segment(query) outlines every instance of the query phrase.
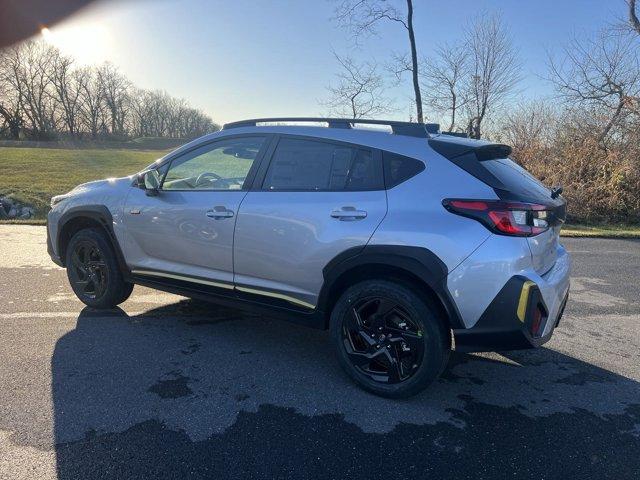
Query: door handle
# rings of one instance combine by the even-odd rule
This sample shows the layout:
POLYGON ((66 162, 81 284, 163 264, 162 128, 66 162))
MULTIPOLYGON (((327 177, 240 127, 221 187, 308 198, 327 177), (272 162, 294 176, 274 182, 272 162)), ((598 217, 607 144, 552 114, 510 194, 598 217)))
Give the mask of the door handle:
POLYGON ((334 218, 341 220, 348 220, 361 219, 366 218, 367 212, 362 210, 358 210, 353 207, 343 207, 337 210, 333 210, 330 215, 334 218))
POLYGON ((229 218, 234 216, 234 211, 230 210, 223 206, 217 206, 212 209, 207 211, 206 214, 207 217, 217 219, 229 218))

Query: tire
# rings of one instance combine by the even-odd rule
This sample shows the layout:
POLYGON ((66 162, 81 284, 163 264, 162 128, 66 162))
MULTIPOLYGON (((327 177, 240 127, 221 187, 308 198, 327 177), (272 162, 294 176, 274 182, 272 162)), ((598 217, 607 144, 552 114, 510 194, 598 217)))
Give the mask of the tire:
POLYGON ((66 250, 65 264, 67 268, 67 275, 71 286, 78 299, 88 306, 98 309, 110 309, 125 301, 132 294, 133 284, 125 281, 118 264, 115 252, 110 241, 102 230, 93 228, 88 228, 79 231, 71 238, 66 250))
POLYGON ((436 309, 427 298, 401 282, 382 280, 369 280, 353 285, 344 292, 335 305, 330 320, 332 341, 341 367, 360 387, 374 394, 389 398, 406 398, 417 394, 437 379, 447 365, 451 347, 450 331, 436 309))

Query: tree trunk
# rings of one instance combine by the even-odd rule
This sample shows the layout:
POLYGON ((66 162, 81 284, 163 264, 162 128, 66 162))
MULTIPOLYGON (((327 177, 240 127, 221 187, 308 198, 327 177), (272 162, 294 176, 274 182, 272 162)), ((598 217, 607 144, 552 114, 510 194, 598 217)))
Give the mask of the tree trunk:
POLYGON ((448 132, 452 132, 455 126, 456 117, 457 101, 457 97, 454 91, 452 90, 451 89, 452 101, 451 116, 451 120, 450 125, 448 129, 448 132))
POLYGON ((5 118, 10 134, 11 139, 15 140, 19 140, 19 135, 22 124, 22 120, 17 113, 13 114, 8 110, 1 106, 0 107, 0 115, 5 118))
POLYGON ((472 117, 469 121, 467 128, 467 134, 469 138, 476 139, 481 139, 481 117, 472 117))
POLYGON ((411 51, 412 65, 412 73, 415 96, 417 119, 418 123, 424 123, 421 94, 418 76, 418 67, 417 52, 413 26, 413 7, 412 0, 407 0, 407 6, 408 10, 407 23, 411 51))
POLYGON ((636 13, 636 0, 628 0, 629 12, 629 21, 632 28, 640 35, 640 21, 636 13))
POLYGON ((624 97, 621 93, 619 96, 619 101, 615 111, 605 127, 601 133, 598 137, 598 142, 604 146, 604 143, 609 133, 617 121, 621 113, 624 106, 624 97))

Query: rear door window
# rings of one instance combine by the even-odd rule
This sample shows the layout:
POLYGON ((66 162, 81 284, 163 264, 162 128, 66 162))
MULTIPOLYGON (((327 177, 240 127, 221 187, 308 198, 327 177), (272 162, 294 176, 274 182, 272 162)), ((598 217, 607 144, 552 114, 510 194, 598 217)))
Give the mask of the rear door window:
POLYGON ((305 191, 377 190, 383 188, 381 165, 371 150, 345 144, 285 137, 280 140, 273 155, 263 183, 263 190, 282 190, 305 191))

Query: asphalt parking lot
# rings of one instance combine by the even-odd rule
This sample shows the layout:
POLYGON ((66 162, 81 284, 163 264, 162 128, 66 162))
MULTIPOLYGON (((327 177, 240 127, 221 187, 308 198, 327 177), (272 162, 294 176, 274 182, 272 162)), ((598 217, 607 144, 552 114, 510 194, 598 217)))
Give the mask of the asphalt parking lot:
POLYGON ((327 333, 225 309, 138 287, 120 310, 102 314, 83 307, 68 288, 65 272, 54 265, 46 255, 44 227, 0 226, 0 479, 326 478, 617 478, 640 478, 640 242, 628 240, 564 239, 574 261, 571 298, 564 317, 552 340, 541 349, 497 354, 454 354, 442 379, 423 394, 406 401, 385 400, 360 391, 342 373, 332 355, 327 333))

